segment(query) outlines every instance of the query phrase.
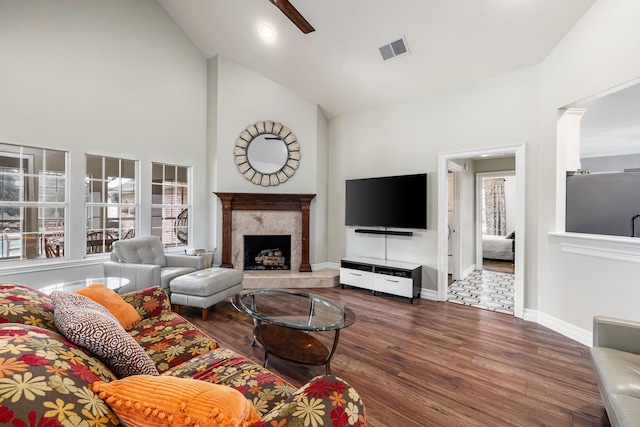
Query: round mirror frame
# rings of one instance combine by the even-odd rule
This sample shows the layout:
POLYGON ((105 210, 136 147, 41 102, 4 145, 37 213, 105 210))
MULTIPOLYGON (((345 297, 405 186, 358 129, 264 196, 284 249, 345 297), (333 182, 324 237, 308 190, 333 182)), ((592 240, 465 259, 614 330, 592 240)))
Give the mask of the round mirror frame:
POLYGON ((290 129, 278 122, 269 121, 260 121, 250 125, 240 133, 234 148, 235 162, 239 172, 248 180, 257 185, 268 186, 275 186, 285 182, 292 176, 293 176, 299 165, 300 157, 300 147, 296 137, 290 129), (280 137, 286 146, 288 154, 287 159, 283 166, 278 171, 271 173, 263 173, 255 169, 251 164, 247 156, 247 150, 253 139, 262 134, 271 134, 280 137))

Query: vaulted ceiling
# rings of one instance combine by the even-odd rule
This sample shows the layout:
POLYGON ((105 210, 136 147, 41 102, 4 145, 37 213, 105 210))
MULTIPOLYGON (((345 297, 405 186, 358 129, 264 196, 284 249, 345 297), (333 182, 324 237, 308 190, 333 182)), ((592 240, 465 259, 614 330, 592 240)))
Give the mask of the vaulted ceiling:
POLYGON ((305 35, 277 8, 268 0, 157 0, 161 4, 199 49, 209 58, 219 54, 293 90, 319 105, 329 118, 389 104, 439 90, 534 65, 542 61, 596 0, 290 0, 316 30, 305 35), (405 36, 410 54, 383 61, 379 47, 405 36), (263 39, 259 31, 262 24, 268 24, 275 34, 272 40, 263 39))
POLYGON ((581 129, 580 152, 582 158, 590 157, 622 156, 640 153, 640 79, 613 89, 611 93, 601 96, 597 96, 584 102, 577 102, 575 107, 587 109, 581 121, 581 129))

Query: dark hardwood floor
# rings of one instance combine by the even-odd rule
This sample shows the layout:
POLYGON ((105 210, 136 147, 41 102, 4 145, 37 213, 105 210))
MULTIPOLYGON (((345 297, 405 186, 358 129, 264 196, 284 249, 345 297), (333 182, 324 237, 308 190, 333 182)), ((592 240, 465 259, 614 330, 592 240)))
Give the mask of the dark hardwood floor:
POLYGON ((487 259, 483 259, 483 269, 486 270, 514 274, 515 267, 512 261, 497 260, 487 259))
MULTIPOLYGON (((363 290, 336 288, 312 290, 317 293, 349 305, 357 314, 356 324, 342 331, 339 344, 331 365, 333 373, 348 381, 360 394, 365 404, 370 427, 423 426, 456 426, 460 427, 485 426, 610 426, 595 382, 588 348, 542 326, 499 313, 447 303, 418 299, 412 304, 395 297, 373 296, 363 290)), ((261 363, 263 354, 259 347, 251 347, 252 322, 226 301, 211 308, 208 321, 201 321, 199 309, 183 308, 182 314, 217 340, 219 344, 261 363)), ((293 364, 271 357, 268 365, 271 370, 298 387, 313 377, 324 372, 324 367, 311 367, 293 364)))

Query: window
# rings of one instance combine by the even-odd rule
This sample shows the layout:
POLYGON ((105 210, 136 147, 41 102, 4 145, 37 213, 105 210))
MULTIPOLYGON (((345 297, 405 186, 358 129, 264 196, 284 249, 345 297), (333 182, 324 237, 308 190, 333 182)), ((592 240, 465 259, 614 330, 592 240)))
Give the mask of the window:
POLYGON ((640 196, 640 111, 640 78, 611 89, 603 94, 598 94, 561 109, 558 121, 558 149, 565 148, 566 168, 567 173, 565 179, 566 203, 558 208, 565 210, 565 232, 626 237, 640 237, 640 221, 636 215, 640 212, 637 201, 640 196))
POLYGON ((640 235, 640 221, 635 215, 640 212, 632 202, 637 199, 638 182, 633 183, 640 168, 640 145, 638 119, 640 87, 640 79, 636 79, 571 104, 559 110, 557 132, 557 157, 560 161, 559 168, 567 174, 557 174, 556 190, 562 202, 556 204, 556 231, 549 234, 557 240, 564 252, 618 261, 640 263, 640 252, 637 239, 640 235))
POLYGON ((188 245, 188 225, 190 184, 188 167, 179 166, 156 163, 152 163, 152 227, 151 234, 159 236, 165 247, 188 245))
POLYGON ((67 208, 66 199, 67 152, 6 144, 0 144, 0 229, 2 233, 0 237, 0 260, 17 260, 60 257, 64 255, 65 225, 67 208))
POLYGON ((85 199, 86 203, 86 254, 110 252, 114 241, 135 236, 136 218, 136 161, 124 159, 92 155, 86 155, 85 199))

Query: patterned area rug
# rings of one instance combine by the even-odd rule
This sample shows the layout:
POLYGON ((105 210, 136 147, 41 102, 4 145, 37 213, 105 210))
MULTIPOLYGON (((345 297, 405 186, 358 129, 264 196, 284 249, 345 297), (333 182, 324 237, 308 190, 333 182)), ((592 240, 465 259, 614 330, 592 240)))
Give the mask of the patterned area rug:
POLYGON ((514 305, 514 291, 515 275, 513 274, 482 270, 476 270, 464 279, 453 282, 448 289, 448 301, 451 302, 513 315, 514 305))

